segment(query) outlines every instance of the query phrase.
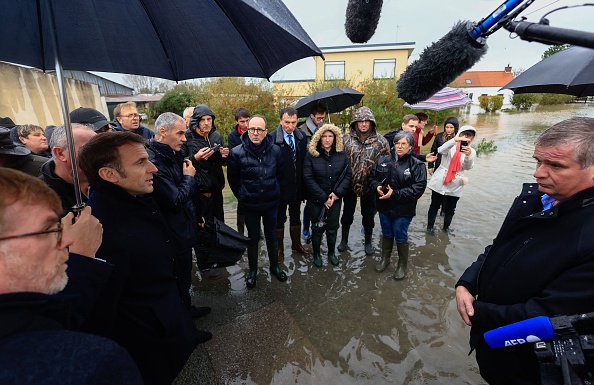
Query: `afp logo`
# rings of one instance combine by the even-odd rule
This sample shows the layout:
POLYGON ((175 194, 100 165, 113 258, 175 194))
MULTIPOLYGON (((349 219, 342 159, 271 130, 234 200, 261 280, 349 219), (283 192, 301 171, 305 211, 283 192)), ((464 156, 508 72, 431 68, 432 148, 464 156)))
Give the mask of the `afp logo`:
POLYGON ((538 342, 542 340, 538 337, 533 335, 529 335, 524 339, 520 338, 516 339, 506 340, 504 346, 506 347, 519 345, 527 343, 529 343, 538 342))

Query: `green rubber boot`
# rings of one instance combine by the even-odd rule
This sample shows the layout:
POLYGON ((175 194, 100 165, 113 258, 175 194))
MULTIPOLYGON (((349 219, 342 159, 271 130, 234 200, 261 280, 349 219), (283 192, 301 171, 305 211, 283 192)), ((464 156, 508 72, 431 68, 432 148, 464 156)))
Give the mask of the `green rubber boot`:
POLYGON ((406 274, 409 255, 409 245, 408 241, 403 243, 396 243, 398 254, 398 261, 397 268, 394 274, 393 278, 396 280, 401 280, 405 278, 406 274))
POLYGON ((270 263, 270 270, 271 274, 275 276, 279 281, 283 282, 287 281, 287 276, 285 272, 281 269, 278 262, 277 247, 276 242, 272 243, 273 242, 266 242, 267 250, 270 263))
POLYGON ((313 262, 316 267, 322 267, 323 263, 320 250, 321 248, 322 233, 318 231, 316 231, 317 229, 313 231, 311 239, 312 240, 313 258, 313 262))
POLYGON ((376 271, 379 273, 383 272, 390 264, 391 254, 393 250, 394 238, 385 238, 382 234, 380 241, 381 250, 380 251, 380 255, 382 259, 376 267, 376 271))
POLYGON ((257 244, 255 245, 249 245, 247 251, 248 255, 249 271, 248 275, 246 278, 246 286, 249 288, 254 288, 256 285, 258 262, 258 252, 259 248, 257 244))
POLYGON ((335 248, 337 237, 337 230, 327 230, 326 233, 328 249, 328 259, 331 264, 335 266, 339 265, 339 260, 336 255, 335 252, 335 248))

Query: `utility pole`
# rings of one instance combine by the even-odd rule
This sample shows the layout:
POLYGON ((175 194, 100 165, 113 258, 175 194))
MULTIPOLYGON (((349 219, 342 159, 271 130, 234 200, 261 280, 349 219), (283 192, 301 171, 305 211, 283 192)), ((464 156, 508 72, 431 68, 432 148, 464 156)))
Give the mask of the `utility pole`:
POLYGON ((399 30, 401 27, 402 26, 396 25, 396 42, 398 42, 398 34, 399 30))

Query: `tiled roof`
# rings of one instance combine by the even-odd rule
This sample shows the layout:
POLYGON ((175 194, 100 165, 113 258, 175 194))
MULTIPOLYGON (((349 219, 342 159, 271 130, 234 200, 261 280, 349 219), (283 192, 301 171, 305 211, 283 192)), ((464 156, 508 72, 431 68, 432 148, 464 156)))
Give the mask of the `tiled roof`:
POLYGON ((460 87, 464 88, 477 87, 501 87, 511 82, 514 78, 512 72, 498 71, 467 71, 456 79, 452 84, 453 87, 460 87))

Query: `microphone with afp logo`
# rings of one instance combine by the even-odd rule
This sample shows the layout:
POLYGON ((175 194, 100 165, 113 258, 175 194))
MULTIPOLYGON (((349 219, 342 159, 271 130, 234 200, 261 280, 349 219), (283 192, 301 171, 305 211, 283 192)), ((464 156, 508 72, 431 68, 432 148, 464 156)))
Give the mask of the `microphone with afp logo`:
POLYGON ((543 316, 538 316, 498 328, 484 333, 484 338, 490 348, 500 348, 548 340, 555 338, 556 334, 549 317, 543 316))

